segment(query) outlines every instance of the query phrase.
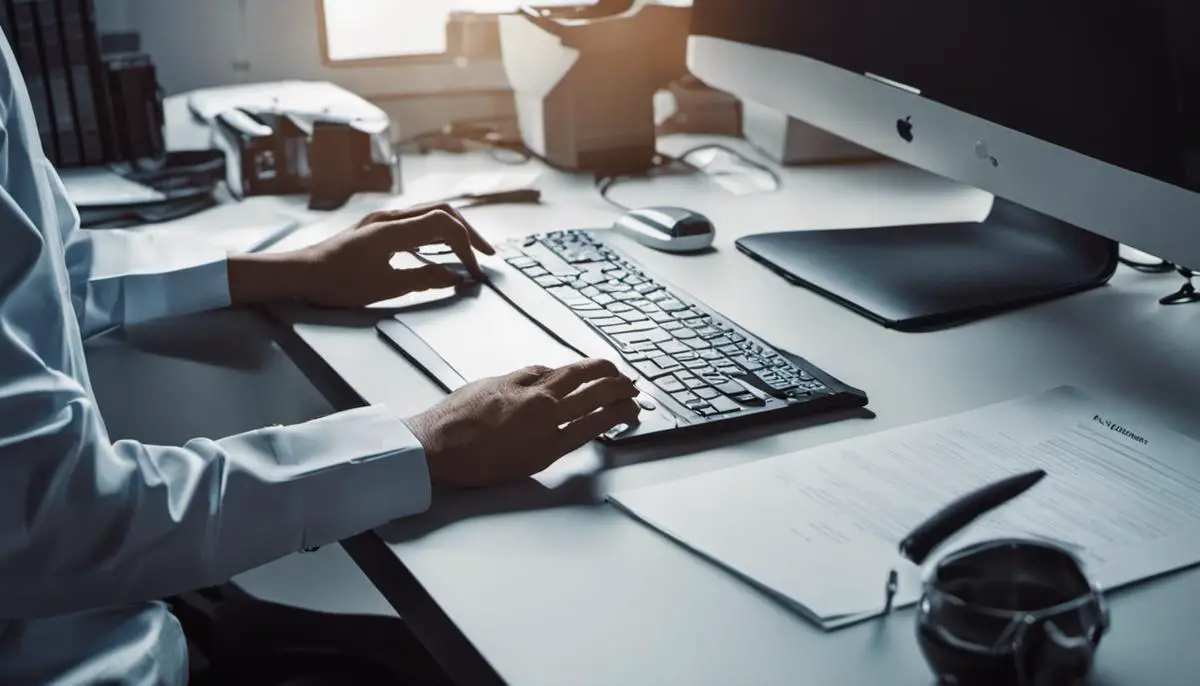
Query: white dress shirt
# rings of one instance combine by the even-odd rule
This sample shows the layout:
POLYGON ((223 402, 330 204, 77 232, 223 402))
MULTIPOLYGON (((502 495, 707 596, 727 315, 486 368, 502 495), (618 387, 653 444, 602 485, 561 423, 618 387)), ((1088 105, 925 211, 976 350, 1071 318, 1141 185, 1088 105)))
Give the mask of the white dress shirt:
POLYGON ((235 574, 310 546, 333 542, 429 507, 430 487, 424 450, 405 424, 382 407, 360 409, 293 427, 264 429, 220 440, 197 439, 180 448, 111 441, 91 390, 83 349, 83 338, 115 326, 229 305, 225 254, 211 248, 168 244, 126 231, 80 231, 78 216, 42 150, 26 88, 6 38, 0 75, 0 685, 90 684, 183 685, 187 677, 186 644, 178 623, 156 599, 225 581, 235 574))

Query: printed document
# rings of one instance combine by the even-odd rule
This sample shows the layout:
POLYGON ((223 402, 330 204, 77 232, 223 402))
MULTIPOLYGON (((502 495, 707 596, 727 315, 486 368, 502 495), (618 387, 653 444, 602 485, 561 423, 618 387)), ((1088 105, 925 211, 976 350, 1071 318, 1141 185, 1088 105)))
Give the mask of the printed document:
POLYGON ((1086 564, 1089 574, 1109 590, 1200 563, 1200 443, 1157 425, 1132 407, 1093 398, 1068 386, 1046 394, 661 485, 616 494, 609 498, 623 510, 773 595, 825 629, 833 629, 883 613, 888 572, 895 569, 901 578, 896 606, 912 605, 921 598, 921 570, 898 555, 899 544, 917 525, 949 503, 978 488, 1007 477, 1043 468, 1049 476, 1026 494, 979 520, 933 555, 933 559, 971 543, 1009 536, 1050 541, 1073 550, 1086 564))

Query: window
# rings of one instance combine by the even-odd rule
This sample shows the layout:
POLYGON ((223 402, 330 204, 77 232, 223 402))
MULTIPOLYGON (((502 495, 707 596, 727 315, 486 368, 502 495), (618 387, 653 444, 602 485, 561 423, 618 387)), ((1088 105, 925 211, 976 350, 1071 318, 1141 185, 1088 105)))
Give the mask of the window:
MULTIPOLYGON (((329 62, 343 62, 441 54, 447 51, 446 25, 452 12, 476 12, 493 13, 508 12, 530 3, 513 0, 321 0, 326 57, 329 62)), ((536 6, 556 6, 592 4, 578 0, 537 0, 536 6)))

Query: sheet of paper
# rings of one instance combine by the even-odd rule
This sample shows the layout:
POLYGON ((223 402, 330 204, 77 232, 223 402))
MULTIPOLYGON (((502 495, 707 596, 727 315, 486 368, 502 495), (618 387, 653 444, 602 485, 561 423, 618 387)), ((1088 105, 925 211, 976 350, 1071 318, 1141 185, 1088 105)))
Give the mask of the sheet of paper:
POLYGON ((1023 497, 976 522, 941 552, 982 540, 1010 536, 1042 538, 1072 546, 1104 588, 1115 588, 1200 563, 1200 444, 1165 429, 1131 407, 1091 398, 1074 388, 1061 388, 1046 394, 663 485, 617 494, 612 499, 622 508, 702 554, 783 598, 828 629, 881 611, 889 569, 901 571, 900 606, 920 599, 919 570, 899 558, 896 547, 912 528, 952 500, 1000 478, 1041 468, 1050 476, 1023 497))
POLYGON ((524 170, 469 173, 432 173, 416 178, 397 201, 396 208, 402 208, 418 204, 451 198, 467 194, 484 194, 532 188, 540 176, 539 171, 524 170))
POLYGON ((284 240, 303 226, 304 218, 302 210, 289 206, 287 199, 270 196, 262 196, 235 203, 230 203, 168 223, 148 225, 137 229, 140 233, 167 237, 215 246, 231 253, 249 253, 265 251, 284 240))
POLYGON ((164 194, 154 189, 127 179, 105 167, 64 168, 58 172, 68 196, 75 205, 81 207, 103 207, 148 204, 165 200, 164 194))

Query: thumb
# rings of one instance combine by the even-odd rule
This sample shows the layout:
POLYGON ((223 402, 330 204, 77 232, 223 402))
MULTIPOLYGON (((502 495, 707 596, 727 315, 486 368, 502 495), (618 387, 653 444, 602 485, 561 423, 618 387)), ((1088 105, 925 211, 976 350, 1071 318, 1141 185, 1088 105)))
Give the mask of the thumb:
POLYGON ((410 269, 394 270, 395 281, 398 287, 407 292, 416 292, 442 288, 456 287, 465 283, 466 279, 458 273, 444 266, 438 265, 427 265, 410 269))

